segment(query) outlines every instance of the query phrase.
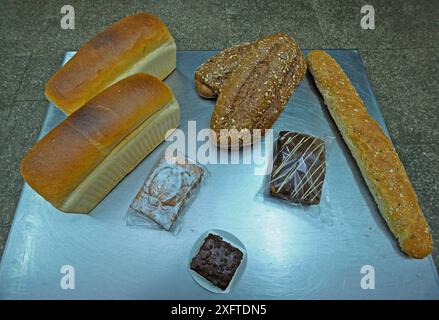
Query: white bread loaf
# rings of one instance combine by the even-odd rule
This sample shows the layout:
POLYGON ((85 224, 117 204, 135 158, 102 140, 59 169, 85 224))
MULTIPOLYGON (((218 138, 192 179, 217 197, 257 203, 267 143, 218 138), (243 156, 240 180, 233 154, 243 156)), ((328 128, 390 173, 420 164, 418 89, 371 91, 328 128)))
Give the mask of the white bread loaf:
POLYGON ((159 18, 147 13, 139 13, 124 18, 99 33, 81 47, 73 57, 50 78, 45 88, 45 96, 66 114, 72 113, 100 92, 114 83, 128 76, 141 72, 152 74, 162 80, 176 68, 176 46, 173 38, 166 26, 159 18))
POLYGON ((23 159, 21 165, 21 173, 27 183, 37 192, 59 210, 67 212, 88 213, 112 190, 123 177, 136 167, 141 160, 163 141, 168 130, 175 128, 179 125, 179 106, 170 89, 160 80, 150 75, 140 73, 124 79, 103 91, 67 118, 33 146, 23 159))

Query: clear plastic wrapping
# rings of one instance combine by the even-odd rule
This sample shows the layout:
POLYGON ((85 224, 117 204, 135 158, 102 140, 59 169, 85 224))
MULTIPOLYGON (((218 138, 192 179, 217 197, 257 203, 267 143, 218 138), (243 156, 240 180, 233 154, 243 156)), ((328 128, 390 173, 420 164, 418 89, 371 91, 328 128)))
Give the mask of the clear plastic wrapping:
POLYGON ((325 142, 319 138, 290 131, 281 131, 277 140, 276 152, 273 158, 273 165, 269 182, 270 186, 270 195, 290 202, 308 205, 319 204, 326 172, 325 147, 325 142))
POLYGON ((332 144, 334 137, 329 136, 319 137, 304 133, 287 130, 281 129, 274 132, 273 156, 259 196, 264 201, 268 201, 274 205, 296 207, 304 210, 313 217, 321 217, 323 207, 325 211, 325 216, 332 215, 331 210, 329 191, 325 182, 328 170, 327 159, 328 151, 332 144))
POLYGON ((134 226, 142 226, 154 229, 163 229, 177 234, 181 226, 182 217, 194 198, 207 173, 205 168, 184 156, 178 153, 177 156, 168 157, 163 155, 151 171, 142 187, 133 200, 127 212, 125 221, 127 225, 134 226))

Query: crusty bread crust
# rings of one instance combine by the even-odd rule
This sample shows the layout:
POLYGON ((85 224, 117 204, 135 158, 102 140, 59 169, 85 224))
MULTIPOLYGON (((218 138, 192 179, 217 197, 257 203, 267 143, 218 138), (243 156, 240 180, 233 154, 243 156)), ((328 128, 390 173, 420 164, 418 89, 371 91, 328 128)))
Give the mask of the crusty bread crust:
POLYGON ((208 99, 214 99, 218 96, 217 95, 213 89, 201 81, 197 79, 195 79, 194 82, 195 88, 198 94, 202 97, 208 99))
POLYGON ((45 94, 48 99, 69 115, 104 89, 113 83, 117 76, 133 65, 150 52, 169 41, 172 37, 166 26, 159 18, 147 13, 139 13, 127 17, 110 26, 85 43, 71 59, 50 78, 45 87, 45 94))
POLYGON ((432 239, 427 222, 422 212, 415 192, 410 182, 407 174, 390 140, 379 126, 368 113, 362 100, 342 69, 332 57, 323 51, 312 51, 307 57, 309 67, 318 88, 324 99, 330 113, 357 163, 364 178, 377 204, 382 215, 390 229, 398 241, 403 252, 414 258, 424 258, 432 252, 432 239))
POLYGON ((60 206, 67 197, 118 144, 148 118, 172 100, 173 96, 171 91, 162 81, 150 75, 140 73, 124 79, 109 87, 67 118, 32 147, 21 162, 21 173, 27 183, 35 190, 56 207, 60 206))
POLYGON ((197 69, 194 76, 195 88, 199 95, 204 98, 216 98, 219 94, 226 81, 233 70, 239 65, 243 55, 248 52, 248 48, 258 41, 251 44, 247 43, 240 44, 223 50, 218 53, 207 60, 201 65, 197 69))
POLYGON ((284 109, 291 95, 305 75, 306 71, 306 61, 299 47, 292 38, 283 33, 276 33, 262 38, 252 45, 242 57, 239 64, 230 74, 221 89, 211 120, 211 129, 215 132, 220 143, 222 129, 242 131, 247 130, 252 134, 254 129, 260 129, 263 134, 265 129, 270 129, 284 109))

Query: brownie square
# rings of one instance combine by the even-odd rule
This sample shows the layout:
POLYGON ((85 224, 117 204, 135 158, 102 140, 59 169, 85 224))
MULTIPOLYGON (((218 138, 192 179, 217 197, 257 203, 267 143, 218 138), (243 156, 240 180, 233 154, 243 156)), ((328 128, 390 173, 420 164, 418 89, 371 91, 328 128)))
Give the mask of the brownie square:
POLYGON ((209 281, 214 285, 224 290, 227 288, 241 262, 244 254, 238 249, 222 239, 222 237, 210 233, 205 239, 199 250, 198 254, 191 260, 190 268, 209 281))
POLYGON ((276 152, 274 158, 273 169, 271 175, 270 188, 270 192, 272 196, 296 203, 308 205, 320 203, 323 184, 325 177, 326 168, 325 161, 325 143, 321 139, 308 135, 287 131, 281 131, 278 138, 276 152))

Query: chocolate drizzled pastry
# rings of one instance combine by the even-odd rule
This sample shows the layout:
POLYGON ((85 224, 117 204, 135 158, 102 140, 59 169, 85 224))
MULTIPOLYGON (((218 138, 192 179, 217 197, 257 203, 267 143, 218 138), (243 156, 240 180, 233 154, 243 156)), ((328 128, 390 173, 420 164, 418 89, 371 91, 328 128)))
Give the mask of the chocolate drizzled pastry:
POLYGON ((306 63, 298 45, 288 36, 282 33, 277 33, 261 39, 248 47, 242 56, 237 66, 229 75, 221 89, 211 120, 211 128, 216 134, 218 142, 220 142, 221 129, 234 130, 241 132, 247 130, 252 133, 254 129, 260 129, 263 135, 265 129, 270 128, 280 115, 293 91, 304 77, 306 70, 306 63))
POLYGON ((222 237, 210 233, 205 239, 199 250, 198 254, 191 260, 190 268, 196 272, 216 286, 224 290, 227 288, 241 262, 244 254, 238 249, 222 239, 222 237))
POLYGON ((281 131, 277 143, 277 147, 271 175, 270 190, 271 195, 291 202, 306 204, 317 204, 320 202, 323 184, 325 176, 325 144, 321 139, 308 135, 286 131, 281 131))
POLYGON ((134 210, 143 215, 151 219, 164 229, 169 230, 173 227, 177 219, 184 208, 188 199, 190 198, 201 181, 204 174, 204 169, 196 164, 184 163, 184 159, 179 159, 178 163, 172 164, 168 163, 164 157, 150 175, 130 206, 134 210))

